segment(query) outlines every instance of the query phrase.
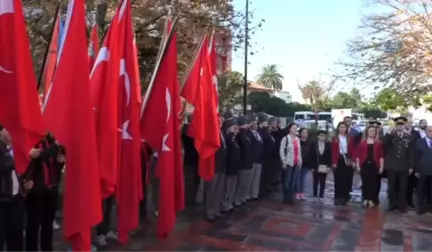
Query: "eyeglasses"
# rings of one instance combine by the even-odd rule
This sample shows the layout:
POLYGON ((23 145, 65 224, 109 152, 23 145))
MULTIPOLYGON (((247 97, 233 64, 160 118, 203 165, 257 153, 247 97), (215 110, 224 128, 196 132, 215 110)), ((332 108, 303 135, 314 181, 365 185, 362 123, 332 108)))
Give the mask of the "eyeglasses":
POLYGON ((403 122, 395 122, 397 123, 395 124, 400 126, 406 124, 403 122))

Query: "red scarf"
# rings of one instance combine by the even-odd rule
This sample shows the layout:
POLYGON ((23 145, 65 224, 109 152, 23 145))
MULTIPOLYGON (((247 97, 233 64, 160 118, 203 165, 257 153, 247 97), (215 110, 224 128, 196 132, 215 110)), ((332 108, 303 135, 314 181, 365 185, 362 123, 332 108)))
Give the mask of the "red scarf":
MULTIPOLYGON (((49 187, 56 181, 55 179, 56 175, 55 166, 55 161, 54 157, 50 157, 48 161, 47 162, 41 161, 42 167, 43 168, 44 180, 46 186, 49 187)), ((39 144, 38 148, 42 150, 51 147, 51 143, 50 145, 47 141, 42 141, 44 142, 39 142, 39 144)))

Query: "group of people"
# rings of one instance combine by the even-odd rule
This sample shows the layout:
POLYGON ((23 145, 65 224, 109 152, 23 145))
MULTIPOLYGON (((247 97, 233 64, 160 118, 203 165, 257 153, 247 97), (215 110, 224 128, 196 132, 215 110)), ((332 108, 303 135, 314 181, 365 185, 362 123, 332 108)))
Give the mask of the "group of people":
POLYGON ((402 116, 393 119, 396 126, 389 128, 385 134, 380 121, 371 119, 363 133, 352 126, 352 117, 346 117, 338 124, 331 138, 327 131, 319 130, 315 136, 309 136, 308 129, 300 128, 293 122, 283 129, 276 118, 268 118, 264 115, 245 117, 227 117, 221 127, 221 147, 216 156, 217 169, 215 178, 211 181, 200 181, 197 172, 199 158, 193 147, 193 140, 187 136, 187 123, 184 128, 185 170, 187 184, 186 198, 190 204, 201 202, 205 203, 207 219, 212 220, 222 214, 276 190, 278 184, 282 182, 284 204, 293 204, 297 201, 305 200, 304 189, 308 173, 312 173, 313 180, 312 184, 314 201, 318 203, 323 202, 327 176, 332 173, 334 181, 334 205, 343 206, 350 202, 353 189, 353 177, 358 172, 361 178, 362 206, 366 208, 377 207, 380 203, 381 182, 384 177, 388 180, 388 210, 405 212, 410 208, 416 209, 418 214, 432 211, 432 126, 427 126, 426 120, 421 120, 418 129, 413 128, 412 118, 402 116))
MULTIPOLYGON (((198 177, 199 156, 194 146, 194 139, 188 135, 188 123, 183 124, 182 137, 184 153, 185 205, 204 204, 206 220, 212 221, 221 216, 275 191, 282 184, 282 202, 291 205, 298 201, 305 200, 305 186, 307 174, 312 173, 314 200, 318 203, 323 201, 327 175, 333 172, 334 184, 334 204, 342 206, 350 202, 354 175, 357 170, 361 174, 362 184, 362 204, 365 208, 379 206, 379 195, 382 177, 388 178, 388 209, 406 212, 409 207, 416 207, 418 215, 432 210, 432 126, 427 126, 426 120, 420 120, 419 129, 413 129, 411 118, 399 117, 394 119, 395 125, 384 134, 379 121, 370 120, 364 132, 360 132, 351 126, 351 117, 346 117, 337 126, 334 135, 330 138, 328 132, 321 130, 315 136, 309 135, 308 129, 300 128, 293 122, 283 129, 279 120, 273 117, 269 118, 264 114, 234 117, 228 113, 221 122, 220 140, 221 144, 215 155, 215 175, 211 181, 203 181, 198 177), (415 192, 417 202, 413 201, 415 192)), ((59 186, 66 158, 66 150, 49 134, 36 145, 29 153, 31 161, 25 174, 18 176, 15 170, 10 134, 0 125, 0 249, 6 244, 9 251, 39 251, 53 251, 53 226, 59 198, 59 186)), ((154 171, 157 155, 143 145, 143 170, 149 165, 150 173, 143 172, 143 181, 151 181, 150 185, 143 184, 144 193, 153 199, 153 206, 156 214, 158 202, 158 184, 154 171), (152 155, 152 163, 145 162, 152 155), (150 188, 152 196, 145 192, 150 188)), ((104 219, 96 229, 97 244, 104 246, 107 238, 116 238, 116 234, 110 228, 111 210, 115 202, 111 197, 103 200, 104 219)), ((142 207, 144 214, 148 208, 144 199, 142 207)))

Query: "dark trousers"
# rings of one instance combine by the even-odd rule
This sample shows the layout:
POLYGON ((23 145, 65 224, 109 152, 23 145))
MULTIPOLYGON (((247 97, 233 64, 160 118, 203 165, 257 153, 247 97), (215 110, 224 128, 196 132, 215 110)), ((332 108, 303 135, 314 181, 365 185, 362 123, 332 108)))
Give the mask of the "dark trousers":
POLYGON ((143 198, 140 202, 140 216, 141 218, 145 218, 147 213, 147 199, 146 195, 147 189, 146 191, 147 183, 147 178, 148 174, 147 173, 147 169, 146 165, 143 160, 142 169, 142 188, 143 198))
POLYGON ((412 174, 408 176, 407 183, 406 200, 406 201, 409 206, 413 206, 414 201, 413 200, 414 191, 416 187, 417 182, 417 178, 413 172, 412 174))
POLYGON ((48 189, 38 192, 32 192, 27 195, 26 200, 26 238, 25 236, 26 244, 26 251, 39 251, 39 247, 41 251, 53 251, 53 221, 54 221, 57 208, 58 196, 58 191, 55 189, 48 189), (40 231, 40 244, 39 241, 39 229, 40 231))
POLYGON ((111 216, 112 208, 114 204, 114 196, 110 196, 102 201, 103 219, 101 223, 96 227, 96 234, 99 235, 105 235, 109 232, 110 228, 111 220, 111 216))
POLYGON ((319 196, 320 198, 324 198, 324 192, 325 190, 327 173, 320 173, 316 171, 314 171, 313 174, 313 195, 314 197, 318 197, 318 186, 319 188, 319 196))
POLYGON ((23 199, 19 196, 10 201, 4 202, 0 202, 0 251, 6 250, 7 251, 23 251, 23 229, 24 217, 25 209, 23 199))
POLYGON ((404 209, 406 208, 406 196, 408 176, 409 175, 407 171, 399 171, 387 170, 388 184, 388 186, 389 208, 393 208, 398 207, 404 209))
POLYGON ((338 163, 336 169, 333 171, 334 175, 334 194, 335 200, 340 201, 348 202, 350 198, 350 194, 352 185, 353 169, 351 166, 347 166, 345 163, 344 158, 341 156, 338 163))
POLYGON ((361 170, 362 188, 362 196, 363 200, 369 201, 373 201, 374 203, 378 202, 377 185, 379 175, 379 171, 376 165, 372 162, 369 161, 367 162, 361 166, 361 170))
POLYGON ((198 190, 200 183, 200 179, 198 175, 197 168, 197 166, 185 165, 184 166, 184 170, 185 190, 185 202, 187 206, 193 205, 195 201, 198 190))
POLYGON ((421 175, 418 180, 417 189, 418 187, 417 194, 417 211, 422 212, 420 211, 426 210, 425 208, 429 209, 427 210, 432 210, 432 203, 431 205, 432 199, 432 176, 429 176, 421 175), (424 202, 427 202, 426 208, 424 202))
POLYGON ((376 186, 377 192, 376 192, 378 199, 377 197, 377 202, 375 203, 379 204, 379 195, 381 190, 381 186, 382 178, 385 176, 382 174, 378 174, 377 179, 376 177, 377 181, 377 188, 376 186))

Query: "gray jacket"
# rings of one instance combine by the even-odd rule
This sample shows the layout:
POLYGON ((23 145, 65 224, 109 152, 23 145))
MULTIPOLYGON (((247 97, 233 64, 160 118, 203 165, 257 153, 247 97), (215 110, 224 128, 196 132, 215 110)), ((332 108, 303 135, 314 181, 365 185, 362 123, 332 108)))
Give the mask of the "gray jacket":
MULTIPOLYGON (((282 140, 280 146, 279 152, 282 163, 291 166, 295 165, 294 164, 294 145, 291 137, 289 136, 285 136, 282 140)), ((298 143, 298 147, 299 147, 297 155, 298 161, 301 165, 302 164, 302 160, 301 149, 300 140, 297 136, 296 138, 298 143)))

